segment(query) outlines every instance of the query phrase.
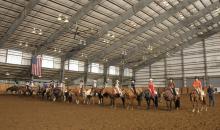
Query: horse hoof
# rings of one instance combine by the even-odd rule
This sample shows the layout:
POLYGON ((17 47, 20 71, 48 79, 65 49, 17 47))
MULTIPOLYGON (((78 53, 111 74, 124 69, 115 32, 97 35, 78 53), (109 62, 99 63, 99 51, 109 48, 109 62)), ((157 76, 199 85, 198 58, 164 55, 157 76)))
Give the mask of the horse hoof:
POLYGON ((195 109, 193 109, 192 111, 194 114, 195 110, 195 109))
POLYGON ((197 113, 201 112, 199 111, 198 109, 197 113))

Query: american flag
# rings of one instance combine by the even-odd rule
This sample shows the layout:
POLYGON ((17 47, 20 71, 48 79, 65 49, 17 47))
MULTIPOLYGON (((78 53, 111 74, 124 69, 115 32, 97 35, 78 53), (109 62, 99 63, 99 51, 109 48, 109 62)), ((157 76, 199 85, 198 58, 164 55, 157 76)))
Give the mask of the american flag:
POLYGON ((38 76, 41 77, 41 73, 42 61, 42 57, 40 56, 33 56, 32 59, 32 64, 31 62, 32 66, 32 75, 38 76))

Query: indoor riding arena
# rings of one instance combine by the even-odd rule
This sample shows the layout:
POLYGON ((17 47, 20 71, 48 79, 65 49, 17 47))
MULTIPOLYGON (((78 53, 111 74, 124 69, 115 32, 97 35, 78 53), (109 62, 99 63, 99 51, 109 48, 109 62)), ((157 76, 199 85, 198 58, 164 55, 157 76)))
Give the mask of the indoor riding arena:
POLYGON ((220 4, 220 0, 0 0, 0 130, 220 130, 220 4))

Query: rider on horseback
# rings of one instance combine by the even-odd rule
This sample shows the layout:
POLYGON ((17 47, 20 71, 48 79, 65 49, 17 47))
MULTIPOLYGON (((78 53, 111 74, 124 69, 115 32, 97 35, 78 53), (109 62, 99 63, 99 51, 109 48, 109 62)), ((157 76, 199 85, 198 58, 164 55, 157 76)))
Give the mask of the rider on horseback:
POLYGON ((150 78, 148 86, 149 91, 150 89, 150 93, 153 97, 156 93, 155 94, 156 90, 155 92, 155 86, 153 82, 153 80, 154 79, 150 78))
POLYGON ((131 81, 131 88, 132 88, 135 95, 138 93, 136 93, 135 84, 135 80, 133 78, 131 81))
POLYGON ((170 78, 169 81, 168 86, 168 90, 169 88, 171 92, 175 97, 177 94, 175 90, 175 83, 174 83, 172 78, 170 78))
POLYGON ((119 80, 116 80, 116 82, 115 87, 118 92, 119 95, 122 96, 122 92, 120 88, 119 87, 119 80))
POLYGON ((193 86, 197 93, 198 94, 200 94, 201 89, 202 91, 202 86, 201 82, 198 77, 195 77, 195 81, 194 81, 192 86, 193 86))
POLYGON ((80 87, 80 95, 82 95, 84 86, 84 84, 83 80, 80 80, 80 85, 79 83, 80 87))

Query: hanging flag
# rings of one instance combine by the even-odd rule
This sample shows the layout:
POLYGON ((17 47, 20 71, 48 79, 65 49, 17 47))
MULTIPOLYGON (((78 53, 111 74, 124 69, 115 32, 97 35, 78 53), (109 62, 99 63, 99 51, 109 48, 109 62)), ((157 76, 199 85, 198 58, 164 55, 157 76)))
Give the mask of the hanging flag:
POLYGON ((33 56, 32 59, 32 75, 41 77, 41 76, 42 71, 41 73, 42 66, 42 57, 40 56, 33 56))

